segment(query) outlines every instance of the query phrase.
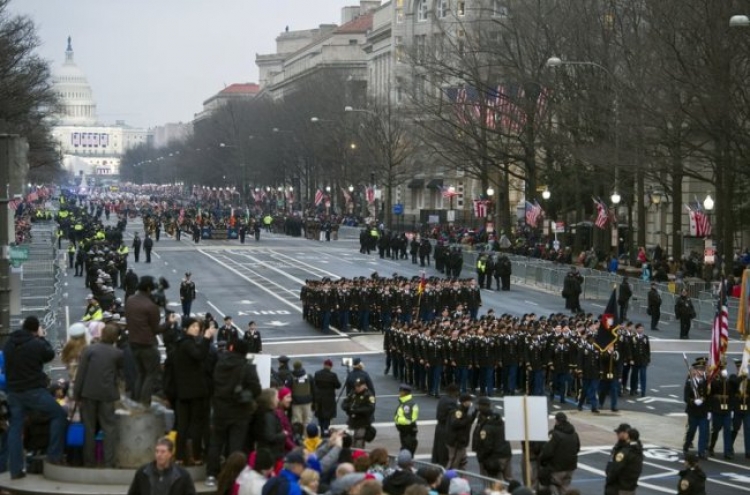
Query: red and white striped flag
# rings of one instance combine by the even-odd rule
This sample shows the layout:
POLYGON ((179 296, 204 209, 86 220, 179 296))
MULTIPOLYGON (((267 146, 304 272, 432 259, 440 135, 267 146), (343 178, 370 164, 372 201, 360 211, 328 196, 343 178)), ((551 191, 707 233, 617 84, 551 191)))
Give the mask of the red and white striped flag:
POLYGON ((709 358, 709 381, 714 378, 720 369, 721 362, 727 350, 729 336, 728 332, 729 324, 729 318, 726 297, 726 280, 722 280, 720 284, 718 305, 712 328, 709 358))
POLYGON ((318 188, 315 194, 314 201, 315 206, 316 206, 320 205, 323 201, 325 197, 325 196, 323 192, 320 188, 318 188))
POLYGON ((442 196, 445 198, 451 198, 458 195, 459 193, 453 188, 446 186, 442 186, 441 188, 442 196))
POLYGON ((478 200, 473 200, 474 211, 475 217, 479 218, 483 218, 487 216, 487 211, 488 201, 482 200, 476 199, 478 200))
POLYGON ((594 199, 594 202, 597 209, 597 216, 594 223, 597 228, 603 229, 605 228, 609 219, 609 213, 607 208, 601 200, 594 199))
POLYGON ((696 228, 696 237, 707 237, 711 236, 712 230, 710 220, 708 216, 704 211, 699 209, 694 211, 694 215, 696 228))
POLYGON ((536 228, 539 218, 542 216, 543 212, 540 205, 536 202, 533 204, 527 201, 526 200, 525 211, 526 222, 530 227, 536 228))
POLYGON ((366 188, 366 197, 368 204, 373 204, 375 201, 375 191, 374 187, 370 187, 366 188))

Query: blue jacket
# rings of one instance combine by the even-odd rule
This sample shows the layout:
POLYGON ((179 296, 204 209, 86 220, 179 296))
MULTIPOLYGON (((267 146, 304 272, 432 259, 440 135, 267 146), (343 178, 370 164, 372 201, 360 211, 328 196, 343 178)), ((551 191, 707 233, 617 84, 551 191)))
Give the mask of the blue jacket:
POLYGON ((299 476, 283 468, 276 477, 272 478, 263 486, 262 495, 302 495, 302 491, 299 482, 299 476))

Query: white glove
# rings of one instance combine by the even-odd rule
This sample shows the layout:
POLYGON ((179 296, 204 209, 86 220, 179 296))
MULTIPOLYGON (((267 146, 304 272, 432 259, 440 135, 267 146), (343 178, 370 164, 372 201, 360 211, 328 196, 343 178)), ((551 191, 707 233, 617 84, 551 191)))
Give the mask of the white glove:
POLYGON ((697 406, 701 406, 703 404, 703 400, 701 399, 696 399, 695 398, 694 403, 697 406))
POLYGON ((721 372, 721 376, 725 378, 728 376, 728 373, 726 369, 722 369, 721 372))

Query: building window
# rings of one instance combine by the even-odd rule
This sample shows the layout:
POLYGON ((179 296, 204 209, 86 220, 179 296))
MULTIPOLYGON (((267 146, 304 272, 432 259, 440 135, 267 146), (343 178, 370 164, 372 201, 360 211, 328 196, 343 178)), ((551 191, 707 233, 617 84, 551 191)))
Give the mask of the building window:
POLYGON ((416 62, 419 64, 423 64, 425 60, 426 56, 426 35, 417 35, 415 40, 416 48, 416 62))
POLYGON ((444 18, 448 15, 450 8, 450 0, 439 0, 439 10, 438 14, 440 18, 444 18))
POLYGON ((396 22, 399 23, 403 23, 404 19, 404 0, 396 0, 395 4, 396 18, 396 22))
POLYGON ((465 0, 459 0, 457 1, 456 10, 456 14, 459 16, 465 16, 466 7, 466 3, 465 0))
POLYGON ((395 56, 396 61, 397 63, 401 63, 403 61, 404 57, 404 51, 403 38, 401 37, 396 37, 395 56))
POLYGON ((417 22, 425 22, 427 19, 427 15, 428 9, 427 0, 418 0, 417 9, 417 22))
POLYGON ((456 45, 459 56, 464 56, 466 51, 465 46, 466 45, 465 34, 464 30, 458 30, 457 33, 456 45))

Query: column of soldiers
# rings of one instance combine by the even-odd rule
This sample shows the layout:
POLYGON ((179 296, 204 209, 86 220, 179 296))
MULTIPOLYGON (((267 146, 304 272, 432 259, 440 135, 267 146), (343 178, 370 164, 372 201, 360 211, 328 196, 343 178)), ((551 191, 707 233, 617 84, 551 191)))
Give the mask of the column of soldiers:
POLYGON ((724 459, 731 460, 735 454, 734 444, 741 429, 743 433, 745 459, 750 459, 750 391, 748 387, 748 369, 742 370, 742 360, 735 360, 737 373, 730 374, 724 365, 712 373, 706 371, 707 358, 697 358, 691 367, 684 388, 684 398, 688 420, 686 435, 683 449, 686 455, 698 433, 697 447, 698 457, 704 459, 715 454, 715 448, 719 438, 722 438, 723 454, 724 459))

